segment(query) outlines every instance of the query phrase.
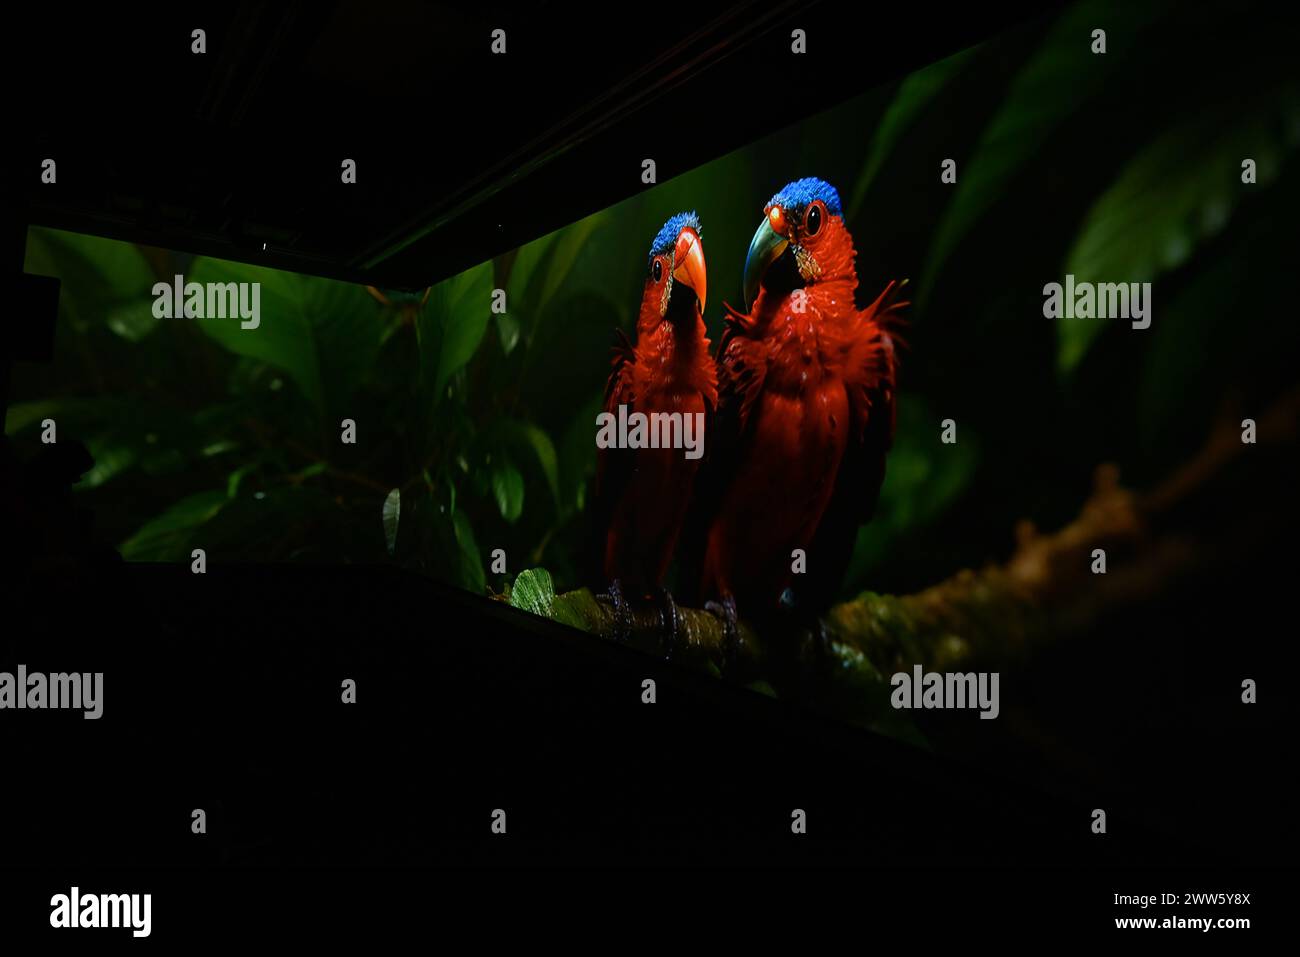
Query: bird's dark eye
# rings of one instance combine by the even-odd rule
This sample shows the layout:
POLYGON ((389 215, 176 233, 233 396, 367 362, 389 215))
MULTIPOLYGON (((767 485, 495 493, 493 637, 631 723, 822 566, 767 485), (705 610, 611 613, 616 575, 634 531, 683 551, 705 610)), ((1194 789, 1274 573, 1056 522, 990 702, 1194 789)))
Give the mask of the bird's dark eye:
POLYGON ((805 218, 805 233, 809 236, 814 236, 819 232, 822 225, 823 216, 821 206, 819 202, 814 202, 808 209, 805 218))
POLYGON ((662 259, 656 258, 653 263, 653 278, 656 283, 662 280, 662 259))

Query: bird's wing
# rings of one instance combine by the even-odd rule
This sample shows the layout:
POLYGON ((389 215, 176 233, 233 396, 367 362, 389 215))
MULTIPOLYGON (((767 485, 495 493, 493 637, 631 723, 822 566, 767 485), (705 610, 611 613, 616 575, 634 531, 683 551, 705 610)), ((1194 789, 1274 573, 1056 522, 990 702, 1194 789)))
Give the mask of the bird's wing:
POLYGON ((849 352, 854 365, 845 370, 849 395, 852 430, 843 457, 832 496, 809 551, 807 574, 797 577, 794 589, 796 605, 819 612, 830 606, 840 588, 854 550, 860 526, 871 520, 885 476, 886 458, 893 443, 896 424, 897 354, 903 322, 900 311, 910 304, 897 298, 903 285, 891 282, 872 305, 857 315, 855 347, 849 352))
POLYGON ((905 346, 900 334, 905 325, 901 312, 911 303, 900 299, 900 293, 906 284, 891 281, 872 304, 858 313, 844 376, 848 389, 853 426, 863 445, 869 428, 886 453, 892 444, 896 421, 895 400, 898 364, 898 350, 905 346))
POLYGON ((761 391, 767 367, 763 344, 747 335, 753 320, 727 306, 728 314, 717 352, 717 407, 706 406, 706 442, 705 453, 679 546, 680 566, 678 592, 683 601, 696 604, 708 597, 697 592, 709 525, 717 512, 739 462, 753 403, 761 391))
POLYGON ((753 404, 761 392, 767 371, 767 352, 762 342, 748 335, 753 322, 750 318, 728 307, 729 313, 718 351, 718 418, 722 421, 718 427, 726 437, 738 440, 745 432, 753 404))

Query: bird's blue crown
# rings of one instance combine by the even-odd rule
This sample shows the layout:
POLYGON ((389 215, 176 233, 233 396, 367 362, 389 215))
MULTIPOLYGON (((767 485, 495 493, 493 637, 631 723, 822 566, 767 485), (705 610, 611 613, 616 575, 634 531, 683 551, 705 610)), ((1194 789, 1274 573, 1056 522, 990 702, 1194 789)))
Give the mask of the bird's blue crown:
POLYGON ((689 227, 699 233, 702 227, 695 211, 681 212, 671 217, 663 226, 653 241, 647 262, 647 269, 652 264, 655 257, 670 252, 673 248, 682 229, 689 227))
POLYGON ((779 205, 786 209, 802 210, 815 200, 820 199, 824 203, 829 214, 833 216, 842 216, 842 208, 840 198, 836 189, 824 180, 814 177, 809 177, 790 182, 769 200, 768 206, 779 205))

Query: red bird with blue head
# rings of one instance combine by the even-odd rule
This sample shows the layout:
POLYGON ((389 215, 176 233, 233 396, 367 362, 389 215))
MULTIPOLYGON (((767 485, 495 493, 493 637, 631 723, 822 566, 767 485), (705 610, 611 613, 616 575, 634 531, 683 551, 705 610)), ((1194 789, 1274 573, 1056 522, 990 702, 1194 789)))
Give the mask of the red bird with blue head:
POLYGON ((744 275, 745 313, 731 309, 717 359, 719 396, 710 466, 700 574, 703 596, 717 600, 710 607, 722 610, 733 634, 737 611, 755 619, 782 608, 817 614, 829 604, 841 583, 860 525, 872 515, 894 431, 896 379, 895 338, 899 312, 907 303, 895 300, 900 285, 892 282, 866 309, 856 307, 855 251, 836 189, 819 178, 792 181, 769 200, 749 248, 744 275))
MULTIPOLYGON (((617 418, 634 414, 676 416, 676 422, 703 421, 706 434, 717 400, 716 372, 702 315, 708 286, 699 217, 686 211, 670 218, 654 238, 647 263, 634 341, 623 337, 616 349, 605 395, 604 412, 617 418)), ((691 499, 701 459, 681 447, 599 448, 594 506, 599 541, 599 574, 608 585, 621 631, 630 632, 629 599, 655 598, 662 603, 667 631, 676 634, 678 612, 664 584, 691 499)), ((695 437, 705 449, 707 434, 695 437)))

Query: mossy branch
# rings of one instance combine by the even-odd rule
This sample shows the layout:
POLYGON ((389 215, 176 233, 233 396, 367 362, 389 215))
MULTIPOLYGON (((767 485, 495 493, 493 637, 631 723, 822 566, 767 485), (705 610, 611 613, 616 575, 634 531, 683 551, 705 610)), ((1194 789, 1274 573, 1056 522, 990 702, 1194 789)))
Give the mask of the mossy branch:
MULTIPOLYGON (((846 694, 841 705, 871 722, 884 716, 879 707, 887 693, 887 676, 917 664, 934 671, 964 670, 984 661, 1004 666, 1031 654, 1044 643, 1084 632, 1101 616, 1148 597, 1205 562, 1225 558, 1168 519, 1206 489, 1228 466, 1257 447, 1241 443, 1240 419, 1226 411, 1198 455, 1154 489, 1142 495, 1121 487, 1117 468, 1108 464, 1097 467, 1091 492, 1075 519, 1054 533, 1042 534, 1025 520, 1015 528, 1015 549, 1006 563, 962 570, 940 583, 911 594, 895 596, 865 592, 832 608, 824 618, 828 646, 809 634, 762 634, 742 621, 738 656, 732 678, 774 681, 816 668, 818 689, 846 694), (1107 552, 1107 574, 1093 573, 1094 548, 1107 552)), ((530 598, 537 586, 521 575, 511 602, 612 640, 617 632, 613 606, 586 588, 551 596, 547 577, 544 597, 530 598)), ((720 669, 725 655, 722 621, 707 611, 680 607, 678 640, 672 650, 676 659, 720 669)), ((1257 422, 1261 445, 1294 443, 1300 420, 1299 390, 1285 397, 1257 422)), ((662 613, 651 605, 634 606, 628 644, 652 654, 665 654, 667 635, 662 613)))

